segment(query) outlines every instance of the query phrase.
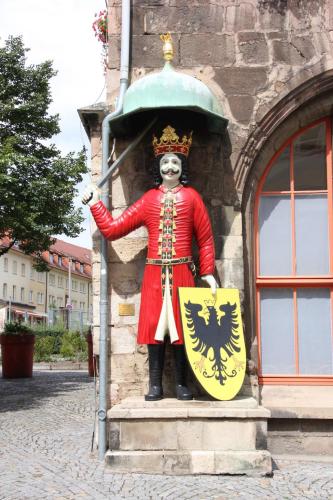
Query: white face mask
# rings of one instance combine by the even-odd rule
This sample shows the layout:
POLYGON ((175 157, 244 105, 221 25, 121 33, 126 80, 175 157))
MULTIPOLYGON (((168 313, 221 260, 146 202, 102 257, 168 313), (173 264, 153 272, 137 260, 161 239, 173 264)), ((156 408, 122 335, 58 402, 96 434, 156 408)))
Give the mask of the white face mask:
POLYGON ((175 154, 171 153, 167 153, 161 158, 160 163, 160 173, 163 180, 163 184, 167 186, 175 186, 179 184, 179 179, 181 175, 182 171, 182 165, 181 161, 175 154))

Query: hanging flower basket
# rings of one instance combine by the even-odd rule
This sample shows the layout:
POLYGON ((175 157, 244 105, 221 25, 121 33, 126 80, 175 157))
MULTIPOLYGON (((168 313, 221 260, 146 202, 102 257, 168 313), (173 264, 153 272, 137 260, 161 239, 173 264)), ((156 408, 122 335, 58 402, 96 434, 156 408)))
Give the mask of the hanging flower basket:
POLYGON ((107 10, 99 11, 99 14, 95 14, 95 20, 92 25, 95 35, 95 36, 102 45, 102 60, 105 72, 107 68, 107 62, 108 40, 108 25, 107 10))

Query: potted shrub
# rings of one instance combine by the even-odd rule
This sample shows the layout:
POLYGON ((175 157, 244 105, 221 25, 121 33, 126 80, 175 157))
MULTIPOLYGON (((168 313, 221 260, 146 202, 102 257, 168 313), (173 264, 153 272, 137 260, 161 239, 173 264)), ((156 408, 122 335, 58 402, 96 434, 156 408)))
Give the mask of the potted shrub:
POLYGON ((2 358, 2 376, 5 378, 15 378, 32 377, 33 365, 33 357, 35 337, 32 330, 26 324, 15 322, 10 322, 5 324, 3 333, 0 334, 0 339, 2 358))

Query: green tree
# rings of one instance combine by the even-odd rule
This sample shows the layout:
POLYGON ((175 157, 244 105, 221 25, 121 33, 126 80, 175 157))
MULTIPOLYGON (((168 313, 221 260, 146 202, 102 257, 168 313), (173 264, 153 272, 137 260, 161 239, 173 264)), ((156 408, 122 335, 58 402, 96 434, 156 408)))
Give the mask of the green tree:
POLYGON ((74 207, 74 198, 77 191, 76 186, 82 179, 82 174, 86 172, 85 151, 62 156, 60 151, 51 141, 52 137, 59 132, 59 115, 48 115, 48 109, 51 102, 50 79, 56 74, 49 60, 37 65, 28 65, 26 59, 26 50, 21 37, 9 37, 4 47, 0 49, 0 238, 9 237, 9 245, 5 248, 0 249, 0 256, 8 251, 16 243, 26 254, 34 254, 38 270, 47 270, 40 255, 55 241, 52 235, 61 233, 74 238, 80 233, 82 219, 81 210, 74 207))

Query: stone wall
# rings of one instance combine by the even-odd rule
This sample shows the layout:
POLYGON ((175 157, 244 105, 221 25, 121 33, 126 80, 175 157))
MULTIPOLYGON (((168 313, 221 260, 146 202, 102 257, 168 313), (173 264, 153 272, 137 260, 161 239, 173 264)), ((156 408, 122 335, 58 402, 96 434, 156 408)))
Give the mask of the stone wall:
MULTIPOLYGON (((221 103, 229 123, 227 135, 222 140, 216 137, 195 137, 190 160, 192 185, 201 193, 210 213, 216 238, 217 272, 222 286, 237 287, 244 291, 245 329, 249 358, 256 358, 251 348, 255 333, 253 326, 252 275, 252 209, 256 180, 269 159, 285 138, 279 131, 288 110, 289 116, 301 105, 306 106, 309 99, 297 100, 297 90, 312 79, 311 88, 315 88, 315 82, 333 68, 332 52, 333 34, 333 8, 330 0, 191 0, 132 0, 131 81, 163 67, 159 34, 170 30, 174 39, 176 68, 195 76, 208 85, 221 103), (275 132, 275 142, 270 144, 270 134, 275 132), (266 154, 258 161, 263 147, 266 154), (201 174, 205 164, 205 179, 201 174)), ((144 264, 146 236, 141 230, 109 246, 112 336, 111 340, 113 397, 115 401, 129 394, 142 394, 147 381, 146 351, 144 347, 137 347, 135 341, 140 295, 140 285, 144 264), (123 303, 135 304, 135 316, 119 316, 119 306, 123 303)), ((116 215, 132 203, 150 186, 149 165, 151 158, 148 142, 128 158, 111 183, 111 205, 116 215)), ((109 0, 110 40, 107 79, 107 104, 113 109, 119 86, 121 0, 109 0)), ((256 391, 255 363, 249 362, 252 390, 256 391)), ((97 250, 94 281, 97 287, 98 255, 97 250)), ((124 144, 117 142, 116 156, 122 151, 124 144)), ((98 307, 94 308, 95 321, 98 325, 98 307)), ((94 307, 98 302, 98 291, 96 287, 94 307)))

